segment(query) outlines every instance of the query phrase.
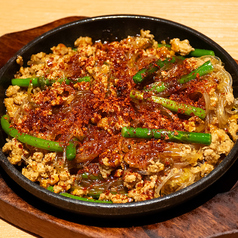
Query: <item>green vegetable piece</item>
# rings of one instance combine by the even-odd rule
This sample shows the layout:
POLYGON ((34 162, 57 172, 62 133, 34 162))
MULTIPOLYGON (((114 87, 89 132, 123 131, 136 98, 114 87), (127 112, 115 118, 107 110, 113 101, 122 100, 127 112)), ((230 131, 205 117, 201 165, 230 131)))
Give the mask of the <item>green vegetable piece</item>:
POLYGON ((162 139, 175 142, 194 143, 209 145, 211 144, 211 134, 205 133, 188 132, 180 131, 174 130, 176 131, 171 131, 164 129, 155 129, 141 128, 123 127, 121 131, 122 136, 128 138, 140 138, 149 139, 153 138, 158 139, 162 139))
POLYGON ((144 91, 151 91, 157 93, 163 92, 164 91, 168 89, 168 84, 164 82, 160 81, 156 82, 155 82, 151 84, 144 88, 144 91))
POLYGON ((84 76, 86 77, 79 78, 78 77, 77 82, 91 82, 91 77, 89 76, 84 76))
POLYGON ((98 199, 100 196, 101 193, 102 195, 102 191, 90 191, 90 189, 87 195, 94 198, 94 199, 98 199))
POLYGON ((165 47, 166 47, 170 49, 171 47, 171 45, 167 44, 160 44, 159 42, 158 47, 158 48, 165 47))
MULTIPOLYGON (((194 49, 194 51, 191 51, 188 56, 193 57, 199 57, 207 55, 215 56, 215 55, 214 51, 210 50, 202 49, 194 49)), ((171 45, 169 44, 158 44, 158 46, 159 48, 164 47, 166 47, 170 49, 171 47, 171 45)))
POLYGON ((215 55, 214 51, 210 50, 202 49, 195 49, 195 50, 190 52, 189 55, 189 56, 194 57, 199 57, 207 55, 215 56, 215 55))
POLYGON ((54 190, 53 186, 48 186, 47 189, 48 190, 52 192, 54 192, 54 190))
POLYGON ((197 75, 202 76, 203 76, 213 71, 214 69, 214 68, 210 60, 204 63, 204 64, 200 66, 196 69, 191 72, 187 75, 183 76, 178 81, 178 83, 183 84, 188 82, 192 80, 193 79, 195 79, 197 75))
MULTIPOLYGON (((110 201, 103 201, 94 199, 90 199, 77 196, 67 193, 59 193, 59 195, 70 198, 82 201, 90 202, 101 203, 113 203, 110 201)), ((50 186, 46 189, 52 192, 54 192, 53 186, 50 186)))
POLYGON ((171 63, 174 63, 176 59, 174 58, 176 57, 171 57, 173 58, 167 58, 164 60, 158 60, 154 63, 149 64, 147 67, 142 69, 136 73, 133 77, 133 81, 137 84, 141 83, 150 77, 150 76, 161 68, 171 63))
MULTIPOLYGON (((198 76, 196 75, 203 76, 213 71, 214 69, 214 68, 210 60, 199 66, 199 67, 188 74, 183 76, 179 79, 176 81, 180 84, 184 84, 196 78, 198 76)), ((167 83, 159 81, 160 82, 155 82, 149 85, 145 89, 145 91, 151 91, 157 93, 165 91, 169 86, 167 83)))
POLYGON ((81 174, 82 178, 85 179, 98 180, 102 180, 102 177, 96 175, 90 174, 86 172, 85 172, 81 174))
POLYGON ((68 146, 66 148, 66 158, 70 161, 74 159, 76 155, 76 147, 74 143, 72 142, 70 142, 68 146))
POLYGON ((31 84, 36 87, 37 85, 38 87, 39 81, 38 83, 38 78, 34 77, 36 78, 23 78, 25 79, 20 78, 16 78, 12 79, 12 85, 15 85, 23 87, 27 87, 31 84))
POLYGON ((35 87, 39 87, 50 86, 54 83, 57 82, 61 83, 65 81, 66 84, 81 82, 90 82, 91 80, 90 76, 84 76, 86 77, 79 78, 76 80, 70 80, 66 78, 64 79, 56 79, 58 80, 48 79, 43 77, 27 78, 16 78, 12 79, 12 85, 17 85, 21 87, 27 87, 31 84, 35 87))
MULTIPOLYGON (((17 129, 11 127, 9 121, 9 116, 7 115, 3 115, 1 119, 1 125, 4 131, 9 135, 17 139, 21 142, 35 147, 51 151, 59 152, 63 152, 63 148, 59 142, 57 142, 41 139, 43 138, 38 138, 24 133, 20 133, 17 129)), ((66 148, 66 155, 67 159, 71 160, 75 158, 76 154, 76 148, 75 146, 71 141, 68 146, 66 148)))
POLYGON ((152 96, 152 101, 159 104, 163 105, 166 108, 172 111, 176 112, 190 116, 196 115, 197 116, 202 119, 204 119, 206 115, 206 113, 203 109, 185 104, 179 103, 175 101, 168 99, 160 97, 152 96))
MULTIPOLYGON (((179 103, 177 102, 166 98, 154 96, 152 96, 146 99, 147 100, 160 104, 171 111, 177 112, 185 115, 192 116, 197 116, 202 119, 204 119, 206 115, 206 113, 203 109, 185 104, 179 103)), ((136 99, 140 100, 144 100, 144 93, 139 91, 133 90, 130 93, 130 97, 136 99)))
POLYGON ((72 195, 68 193, 60 193, 61 196, 62 194, 62 196, 74 199, 88 202, 103 203, 113 203, 110 201, 104 201, 100 200, 92 199, 85 198, 72 195))

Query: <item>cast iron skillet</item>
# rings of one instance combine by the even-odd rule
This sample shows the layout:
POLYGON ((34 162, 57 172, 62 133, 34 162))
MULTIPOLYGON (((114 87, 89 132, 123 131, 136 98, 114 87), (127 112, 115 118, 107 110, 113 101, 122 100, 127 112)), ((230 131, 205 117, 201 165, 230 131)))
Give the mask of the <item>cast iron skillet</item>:
MULTIPOLYGON (((52 46, 62 43, 68 46, 73 46, 74 41, 80 36, 90 36, 94 40, 110 41, 123 39, 129 35, 133 36, 140 33, 140 29, 150 30, 152 34, 154 34, 157 41, 169 39, 177 37, 181 39, 188 39, 194 48, 212 49, 219 58, 225 63, 225 69, 230 73, 233 79, 235 97, 238 97, 238 68, 236 63, 228 53, 213 41, 204 35, 192 29, 185 26, 168 20, 146 16, 126 15, 110 15, 84 19, 64 25, 50 31, 37 38, 25 46, 13 57, 9 61, 0 71, 0 101, 3 102, 5 95, 5 90, 9 85, 11 79, 16 71, 19 70, 19 66, 15 62, 17 55, 21 55, 26 63, 31 55, 43 51, 49 53, 52 46)), ((199 194, 210 186, 222 176, 230 168, 237 158, 238 144, 237 142, 229 154, 217 168, 206 177, 186 188, 167 196, 156 199, 141 202, 124 204, 105 204, 93 203, 70 199, 53 193, 32 182, 23 176, 14 166, 10 164, 5 155, 0 150, 0 164, 10 177, 23 188, 35 196, 52 205, 65 210, 76 213, 85 215, 105 217, 119 217, 140 215, 148 214, 165 210, 180 204, 190 199, 199 194)), ((6 134, 0 129, 0 143, 2 148, 5 142, 6 134)), ((0 105, 0 117, 5 113, 5 108, 2 102, 0 105)))

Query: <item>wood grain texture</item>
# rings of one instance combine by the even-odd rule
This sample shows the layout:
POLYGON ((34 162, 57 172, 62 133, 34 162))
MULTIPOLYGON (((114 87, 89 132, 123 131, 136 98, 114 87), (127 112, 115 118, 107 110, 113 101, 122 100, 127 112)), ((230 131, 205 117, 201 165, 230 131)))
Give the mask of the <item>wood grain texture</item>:
POLYGON ((179 0, 168 0, 164 1, 146 0, 99 0, 72 0, 68 1, 62 0, 39 0, 35 1, 29 0, 0 0, 1 5, 0 10, 0 36, 7 33, 19 31, 42 25, 55 20, 70 16, 95 16, 109 14, 137 14, 148 15, 167 19, 178 22, 193 28, 203 33, 217 42, 231 54, 233 58, 238 58, 238 0, 179 0))
MULTIPOLYGON (((95 237, 99 238, 110 237, 114 237, 118 238, 125 237, 137 238, 158 237, 168 238, 177 237, 185 238, 226 237, 238 237, 238 185, 237 181, 238 177, 238 163, 237 161, 227 173, 206 191, 193 199, 175 208, 151 215, 132 218, 114 219, 97 219, 73 214, 51 206, 38 199, 27 192, 20 187, 7 176, 0 167, 0 216, 5 220, 29 232, 29 237, 33 234, 43 237, 55 238, 57 233, 59 237, 95 237)), ((2 66, 17 50, 40 34, 62 24, 82 18, 83 17, 70 17, 53 22, 44 26, 20 32, 5 35, 0 38, 0 45, 4 45, 4 51, 0 51, 0 62, 2 66), (17 38, 17 43, 13 43, 17 38)))
POLYGON ((6 34, 0 37, 0 44, 1 48, 0 59, 0 68, 5 65, 10 58, 19 50, 25 45, 36 38, 38 36, 58 26, 84 18, 85 17, 77 17, 71 16, 73 17, 63 18, 65 19, 60 19, 51 23, 46 24, 40 27, 33 28, 29 30, 21 31, 13 33, 6 34))

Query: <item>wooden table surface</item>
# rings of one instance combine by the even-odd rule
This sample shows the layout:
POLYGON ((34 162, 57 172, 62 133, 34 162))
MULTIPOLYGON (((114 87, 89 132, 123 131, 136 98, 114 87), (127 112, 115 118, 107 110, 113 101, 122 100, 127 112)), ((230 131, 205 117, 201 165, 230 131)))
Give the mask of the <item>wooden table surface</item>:
MULTIPOLYGON (((168 0, 164 1, 142 0, 91 0, 92 1, 74 0, 67 1, 63 0, 40 0, 36 1, 32 0, 0 0, 0 37, 5 34, 37 27, 56 20, 70 16, 95 16, 111 14, 133 14, 148 15, 167 19, 178 22, 198 30, 212 39, 222 46, 233 58, 238 59, 238 0, 213 0, 209 1, 201 0, 168 0)), ((25 238, 35 237, 35 236, 12 225, 0 218, 0 237, 8 238, 12 237, 25 238)))

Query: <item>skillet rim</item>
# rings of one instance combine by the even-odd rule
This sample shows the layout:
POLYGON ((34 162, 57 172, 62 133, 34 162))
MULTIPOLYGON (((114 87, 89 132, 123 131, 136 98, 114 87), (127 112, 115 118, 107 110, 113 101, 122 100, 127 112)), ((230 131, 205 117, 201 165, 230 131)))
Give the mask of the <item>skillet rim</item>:
MULTIPOLYGON (((94 203, 70 199, 51 192, 41 187, 37 184, 32 182, 21 174, 7 159, 5 155, 0 150, 0 164, 10 177, 23 188, 35 196, 48 203, 59 208, 76 213, 93 216, 117 217, 126 216, 131 216, 161 211, 187 201, 203 191, 218 180, 233 164, 237 160, 238 145, 237 141, 228 155, 210 174, 191 185, 181 190, 163 197, 146 201, 122 204, 110 204, 94 203)), ((169 24, 187 31, 211 45, 230 63, 232 68, 235 68, 235 74, 238 78, 238 68, 236 63, 232 57, 227 52, 211 39, 199 32, 191 28, 176 22, 160 18, 143 15, 123 14, 118 14, 116 15, 106 15, 87 18, 68 23, 53 29, 43 34, 27 44, 16 53, 0 70, 0 79, 2 77, 10 65, 15 62, 17 55, 21 55, 35 45, 48 37, 48 36, 64 30, 64 29, 78 25, 101 20, 130 19, 143 19, 147 21, 152 21, 169 24)))

